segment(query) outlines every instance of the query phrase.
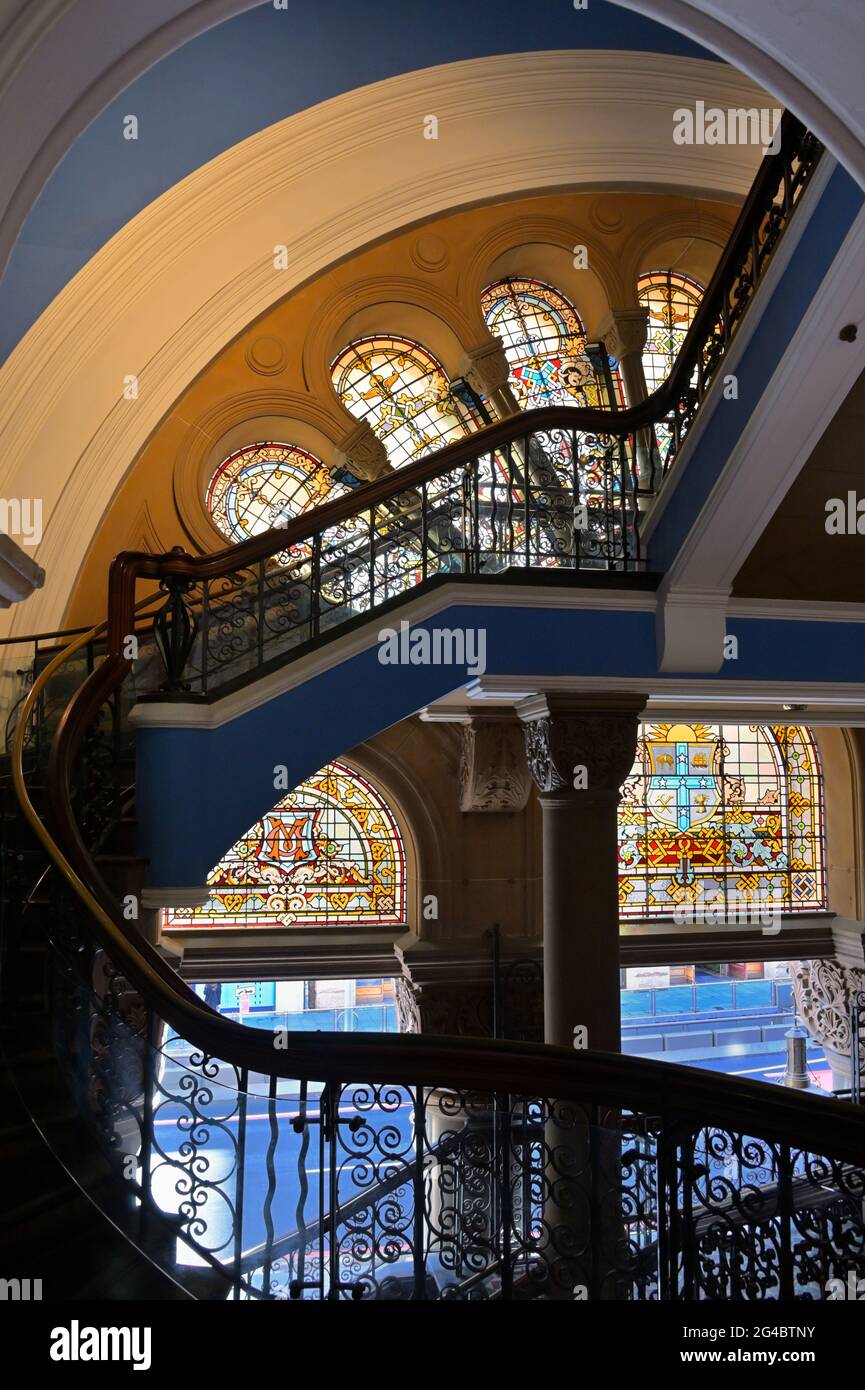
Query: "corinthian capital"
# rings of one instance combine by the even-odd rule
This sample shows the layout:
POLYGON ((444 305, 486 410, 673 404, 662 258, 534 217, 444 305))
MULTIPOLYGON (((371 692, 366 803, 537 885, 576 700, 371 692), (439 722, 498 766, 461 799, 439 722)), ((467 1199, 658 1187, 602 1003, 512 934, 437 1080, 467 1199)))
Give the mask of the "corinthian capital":
POLYGON ((631 354, 641 354, 646 344, 648 333, 648 312, 641 308, 612 310, 600 327, 598 336, 602 339, 609 353, 620 360, 631 354))
POLYGON ((617 796, 632 767, 636 749, 639 716, 645 705, 646 697, 629 695, 589 696, 547 694, 536 696, 521 703, 519 713, 525 725, 526 754, 530 772, 541 794, 573 790, 574 795, 617 796), (575 789, 575 769, 585 769, 585 779, 579 789, 575 789))
POLYGON ((340 454, 353 474, 366 480, 372 480, 391 470, 384 444, 376 435, 366 420, 362 420, 339 442, 338 449, 340 454))
POLYGON ((462 366, 462 374, 474 391, 481 396, 489 398, 507 386, 509 378, 509 365, 501 341, 497 338, 491 337, 488 341, 466 351, 462 366))

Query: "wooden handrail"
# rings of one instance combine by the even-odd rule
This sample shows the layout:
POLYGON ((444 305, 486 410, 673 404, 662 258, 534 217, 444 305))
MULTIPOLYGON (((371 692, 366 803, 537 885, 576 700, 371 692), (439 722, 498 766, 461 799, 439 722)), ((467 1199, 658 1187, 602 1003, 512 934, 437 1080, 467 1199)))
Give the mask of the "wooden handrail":
MULTIPOLYGON (((52 749, 48 783, 59 836, 50 833, 32 806, 23 774, 23 743, 25 726, 45 684, 69 656, 99 633, 99 627, 73 641, 36 678, 24 704, 13 751, 13 777, 24 814, 52 860, 84 906, 96 941, 159 1017, 198 1050, 239 1068, 275 1076, 331 1082, 364 1081, 546 1096, 667 1116, 689 1125, 718 1124, 784 1143, 807 1143, 838 1158, 865 1161, 865 1122, 856 1108, 839 1101, 809 1097, 754 1082, 618 1054, 572 1052, 551 1046, 484 1039, 376 1034, 284 1034, 284 1046, 209 1009, 142 937, 132 939, 118 923, 78 830, 71 801, 71 771, 82 736, 105 699, 122 683, 130 662, 121 653, 135 615, 134 592, 137 579, 164 580, 172 576, 200 580, 234 573, 356 513, 534 431, 561 428, 628 435, 663 418, 674 406, 695 365, 708 329, 717 319, 719 288, 741 250, 742 237, 764 198, 775 193, 779 154, 765 161, 670 377, 646 402, 621 412, 559 407, 534 411, 503 421, 274 531, 209 556, 194 558, 181 551, 155 556, 126 551, 111 566, 107 656, 65 709, 52 749)), ((780 155, 801 136, 801 126, 786 117, 780 155)))
POLYGON ((284 1034, 286 1046, 275 1047, 271 1038, 211 1011, 144 939, 129 939, 37 815, 27 791, 23 769, 24 728, 45 683, 88 636, 74 642, 37 677, 25 703, 13 753, 15 787, 25 815, 49 855, 87 911, 95 941, 107 951, 115 966, 164 1021, 200 1052, 247 1071, 337 1083, 355 1078, 375 1082, 533 1095, 631 1109, 698 1126, 715 1123, 774 1141, 812 1145, 817 1151, 855 1162, 865 1162, 865 1118, 860 1108, 828 1098, 815 1098, 764 1084, 620 1054, 572 1051, 547 1045, 442 1036, 324 1033, 284 1034))

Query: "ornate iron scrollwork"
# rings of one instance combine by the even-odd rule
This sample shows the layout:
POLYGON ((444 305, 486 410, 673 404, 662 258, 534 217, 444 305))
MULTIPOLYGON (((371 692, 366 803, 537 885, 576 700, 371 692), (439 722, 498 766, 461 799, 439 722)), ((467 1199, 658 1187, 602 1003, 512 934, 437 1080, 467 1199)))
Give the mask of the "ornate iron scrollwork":
POLYGON ((194 586, 194 581, 177 576, 170 576, 163 580, 160 586, 168 595, 165 603, 154 617, 154 638, 164 666, 165 679, 160 688, 166 693, 181 693, 190 690, 190 681, 186 673, 188 661, 192 653, 199 627, 199 621, 187 599, 187 595, 194 586))

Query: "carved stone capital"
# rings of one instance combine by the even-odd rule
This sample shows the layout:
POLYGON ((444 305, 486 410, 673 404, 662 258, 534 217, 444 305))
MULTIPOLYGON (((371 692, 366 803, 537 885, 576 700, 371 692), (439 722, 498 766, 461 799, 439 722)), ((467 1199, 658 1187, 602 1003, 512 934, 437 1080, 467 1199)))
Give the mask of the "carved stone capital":
MULTIPOLYGON (((489 1037, 492 1033, 492 992, 493 970, 491 943, 486 935, 456 949, 425 947, 398 953, 404 973, 397 980, 397 1007, 400 1032, 469 1037, 489 1037)), ((498 1027, 509 1039, 540 1041, 543 1036, 543 988, 540 942, 503 938, 499 966, 498 1027)))
POLYGON ((521 725, 512 715, 501 717, 472 717, 469 723, 463 725, 460 770, 460 809, 464 812, 515 812, 525 808, 531 787, 531 779, 526 763, 521 725))
POLYGON ((526 757, 531 774, 541 794, 571 791, 576 795, 617 796, 633 765, 638 731, 638 717, 645 705, 644 696, 591 697, 542 695, 523 702, 518 708, 525 725, 526 757), (575 769, 585 769, 585 783, 575 788, 575 769))
POLYGON ((487 398, 506 387, 509 379, 509 365, 500 339, 491 337, 490 340, 467 350, 461 366, 461 374, 477 394, 487 398))
POLYGON ((641 354, 645 347, 648 335, 648 311, 640 309, 613 309, 600 327, 598 336, 602 339, 609 353, 620 360, 632 354, 641 354))
POLYGON ((338 450, 346 465, 353 474, 366 480, 372 480, 392 470, 384 444, 376 435, 366 420, 361 420, 338 444, 338 450))
POLYGON ((791 976, 796 1007, 809 1034, 827 1051, 849 1059, 851 1048, 851 1013, 854 1001, 860 1009, 865 1024, 865 970, 850 969, 831 959, 818 959, 802 962, 791 962, 791 976))

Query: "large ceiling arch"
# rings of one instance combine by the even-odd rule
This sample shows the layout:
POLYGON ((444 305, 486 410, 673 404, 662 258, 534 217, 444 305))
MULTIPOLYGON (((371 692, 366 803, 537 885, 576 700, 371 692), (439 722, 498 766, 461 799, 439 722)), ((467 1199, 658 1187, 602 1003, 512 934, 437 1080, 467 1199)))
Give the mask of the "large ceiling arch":
POLYGON ((750 185, 759 152, 742 146, 683 148, 670 140, 672 106, 700 97, 731 105, 752 104, 765 95, 726 66, 692 59, 595 52, 525 54, 481 59, 412 73, 333 99, 251 137, 190 176, 139 214, 98 253, 49 306, 0 371, 0 496, 28 495, 37 459, 46 530, 37 557, 48 573, 45 587, 4 620, 15 631, 49 630, 61 624, 71 585, 109 502, 151 432, 199 372, 234 336, 290 291, 363 246, 462 206, 534 192, 606 185, 615 170, 617 186, 645 189, 674 187, 719 198, 740 198, 750 185), (432 110, 439 117, 439 140, 423 140, 423 116, 432 110), (285 269, 274 267, 276 246, 285 246, 285 269))
POLYGON ((578 48, 586 52, 609 49, 713 58, 682 35, 599 0, 578 15, 568 0, 528 8, 521 0, 498 0, 494 24, 466 25, 464 0, 438 0, 432 12, 417 0, 377 0, 371 5, 341 0, 119 0, 0 0, 0 127, 16 134, 0 147, 0 273, 10 255, 8 275, 0 282, 0 357, 4 357, 62 287, 108 239, 155 198, 223 151, 274 123, 343 93, 427 66, 500 54, 578 48), (128 113, 139 123, 134 132, 124 131, 128 113))

